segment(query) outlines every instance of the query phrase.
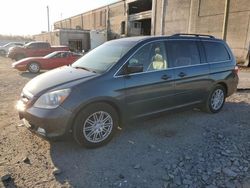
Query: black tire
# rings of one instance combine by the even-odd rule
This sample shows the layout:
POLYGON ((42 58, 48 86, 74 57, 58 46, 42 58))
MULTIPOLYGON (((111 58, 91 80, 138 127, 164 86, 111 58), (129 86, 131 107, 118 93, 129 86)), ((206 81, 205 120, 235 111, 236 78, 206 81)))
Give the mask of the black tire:
POLYGON ((110 105, 106 103, 96 103, 88 106, 79 113, 76 118, 75 121, 73 128, 73 136, 76 142, 82 146, 89 148, 94 148, 99 147, 108 143, 113 137, 115 133, 118 128, 118 115, 114 108, 110 105), (95 139, 99 139, 100 140, 95 140, 95 139))
POLYGON ((203 108, 203 110, 209 113, 217 113, 223 108, 226 96, 226 92, 225 88, 221 85, 216 85, 211 91, 207 99, 203 108))
POLYGON ((32 62, 28 64, 27 68, 30 73, 39 73, 40 71, 40 67, 39 63, 35 62, 32 62))

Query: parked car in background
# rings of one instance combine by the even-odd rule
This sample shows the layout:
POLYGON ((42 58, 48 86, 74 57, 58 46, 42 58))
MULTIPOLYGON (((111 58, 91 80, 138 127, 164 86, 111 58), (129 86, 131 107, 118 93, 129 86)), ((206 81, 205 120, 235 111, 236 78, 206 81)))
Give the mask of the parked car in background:
POLYGON ((17 47, 13 48, 8 52, 7 57, 8 57, 17 61, 18 60, 28 57, 39 57, 44 56, 52 52, 57 51, 69 51, 69 47, 65 46, 51 46, 50 43, 46 42, 31 42, 26 44, 22 47, 17 47))
POLYGON ((109 41, 90 51, 71 65, 49 71, 34 78, 26 84, 22 91, 21 98, 17 104, 20 119, 24 120, 25 125, 36 133, 48 138, 59 137, 71 132, 77 143, 91 148, 100 146, 111 140, 118 127, 129 119, 139 118, 177 109, 198 107, 209 113, 218 113, 222 108, 226 98, 236 92, 238 81, 238 69, 235 58, 227 44, 222 40, 206 35, 196 35, 179 34, 168 37, 164 36, 158 37, 136 37, 126 38, 109 41))
POLYGON ((12 67, 20 71, 27 71, 27 70, 32 73, 37 73, 41 70, 48 70, 56 68, 62 66, 71 64, 76 60, 81 57, 81 55, 73 52, 67 51, 55 51, 57 52, 53 52, 43 57, 31 57, 22 59, 16 62, 12 63, 12 67))
POLYGON ((10 48, 19 46, 23 46, 25 44, 21 42, 11 42, 9 43, 8 43, 2 46, 0 46, 0 55, 2 56, 6 56, 6 55, 8 52, 10 48))

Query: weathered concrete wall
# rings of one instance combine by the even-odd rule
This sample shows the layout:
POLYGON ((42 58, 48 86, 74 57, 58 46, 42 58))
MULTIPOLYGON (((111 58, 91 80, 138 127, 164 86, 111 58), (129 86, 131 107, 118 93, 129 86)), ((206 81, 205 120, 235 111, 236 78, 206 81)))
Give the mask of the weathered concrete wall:
POLYGON ((44 33, 43 33, 36 35, 33 36, 35 41, 44 41, 48 42, 52 45, 60 45, 60 43, 59 32, 55 31, 54 32, 44 33))
POLYGON ((68 46, 69 44, 69 40, 78 40, 82 41, 82 48, 86 50, 88 50, 90 47, 90 43, 89 32, 85 31, 77 30, 68 29, 70 30, 56 30, 52 32, 39 34, 40 35, 34 35, 34 40, 37 41, 44 41, 48 42, 52 45, 64 45, 68 46))
POLYGON ((124 2, 120 2, 109 6, 108 9, 108 39, 110 39, 119 38, 121 34, 121 23, 122 21, 126 21, 126 3, 124 2))
POLYGON ((86 12, 82 14, 71 17, 54 23, 54 28, 57 29, 63 28, 64 29, 80 29, 80 28, 84 30, 108 30, 108 38, 111 39, 120 37, 121 29, 121 22, 126 20, 126 3, 122 1, 90 11, 86 12))
MULTIPOLYGON (((223 22, 225 5, 225 0, 152 0, 152 22, 151 35, 170 35, 176 33, 193 33, 210 34, 222 39, 223 22)), ((127 2, 121 1, 116 3, 75 16, 55 23, 54 28, 70 28, 75 29, 76 27, 80 27, 85 30, 92 30, 99 29, 108 31, 108 39, 119 38, 121 33, 121 22, 126 21, 126 27, 129 27, 127 14, 126 16, 127 2)), ((250 0, 231 0, 227 36, 227 42, 239 60, 243 60, 246 56, 249 45, 250 37, 250 0)))
MULTIPOLYGON (((191 0, 190 5, 191 3, 190 14, 190 22, 189 33, 197 33, 210 34, 222 39, 223 19, 224 17, 225 1, 216 0, 191 0)), ((237 59, 241 61, 245 58, 247 53, 247 49, 249 45, 250 37, 250 29, 249 25, 250 19, 250 0, 231 0, 230 5, 228 25, 227 36, 227 41, 229 45, 232 49, 237 59)))
MULTIPOLYGON (((189 18, 190 10, 190 0, 171 0, 167 1, 165 0, 165 10, 163 16, 163 18, 166 18, 163 21, 163 34, 168 35, 170 35, 176 33, 187 33, 188 31, 189 18)), ((158 14, 161 14, 161 7, 160 5, 158 9, 160 10, 158 14)), ((160 24, 161 21, 157 20, 157 21, 160 24)), ((156 32, 157 35, 160 32, 156 32)))
POLYGON ((90 43, 89 32, 80 31, 79 29, 79 31, 75 30, 76 31, 68 30, 69 31, 65 30, 60 30, 60 36, 59 34, 60 40, 60 44, 63 45, 67 45, 68 47, 69 43, 69 40, 78 40, 82 41, 82 49, 87 50, 90 48, 90 43))
POLYGON ((106 8, 104 7, 99 9, 98 9, 81 14, 65 19, 54 23, 54 28, 57 29, 74 29, 93 30, 102 30, 106 28, 106 8))

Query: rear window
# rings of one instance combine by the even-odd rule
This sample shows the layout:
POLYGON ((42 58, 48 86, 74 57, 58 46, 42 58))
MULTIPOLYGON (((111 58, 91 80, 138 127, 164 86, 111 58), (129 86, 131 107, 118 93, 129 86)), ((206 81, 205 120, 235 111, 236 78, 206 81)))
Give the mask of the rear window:
POLYGON ((206 54, 207 60, 210 64, 210 62, 214 62, 225 61, 230 60, 230 57, 228 52, 224 45, 221 43, 217 42, 203 41, 204 46, 206 54))

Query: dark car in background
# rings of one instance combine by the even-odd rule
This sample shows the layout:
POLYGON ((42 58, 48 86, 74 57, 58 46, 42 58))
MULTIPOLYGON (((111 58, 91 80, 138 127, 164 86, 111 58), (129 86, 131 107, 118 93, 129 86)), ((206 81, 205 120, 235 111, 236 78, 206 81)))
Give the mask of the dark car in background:
POLYGON ((14 47, 18 47, 19 45, 19 47, 24 45, 24 43, 22 42, 10 42, 2 46, 0 46, 0 56, 6 56, 6 55, 9 51, 10 49, 14 47))
POLYGON ((177 109, 187 107, 191 108, 198 107, 210 113, 218 113, 222 108, 226 98, 236 91, 238 80, 236 61, 231 51, 225 42, 212 36, 198 35, 177 34, 172 36, 146 37, 134 37, 115 40, 107 42, 91 51, 70 66, 54 69, 36 77, 27 83, 22 92, 21 97, 17 104, 20 118, 24 120, 26 127, 47 138, 61 137, 70 131, 78 143, 87 147, 98 147, 110 141, 119 126, 130 119, 139 118, 177 109))
POLYGON ((39 70, 48 70, 52 69, 66 65, 70 65, 71 64, 82 56, 82 55, 79 54, 74 52, 66 51, 55 51, 43 57, 30 57, 22 59, 16 62, 12 63, 12 67, 20 71, 27 71, 27 70, 32 73, 37 73, 41 71, 39 70))

